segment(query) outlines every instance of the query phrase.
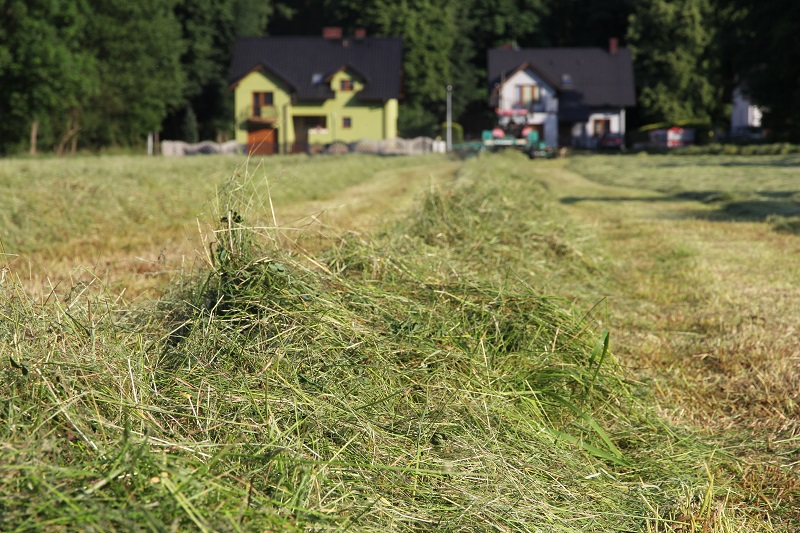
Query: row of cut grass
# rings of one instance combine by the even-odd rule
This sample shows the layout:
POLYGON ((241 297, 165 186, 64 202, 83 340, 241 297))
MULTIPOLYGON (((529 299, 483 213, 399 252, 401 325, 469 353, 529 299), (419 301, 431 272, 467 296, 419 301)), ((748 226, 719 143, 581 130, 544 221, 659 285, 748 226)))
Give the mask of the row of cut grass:
POLYGON ((368 240, 355 233, 312 261, 276 247, 259 221, 270 215, 267 196, 260 202, 249 179, 220 191, 209 271, 186 278, 154 305, 136 310, 102 294, 83 292, 67 301, 34 302, 10 279, 0 290, 0 379, 9 386, 0 401, 0 520, 12 531, 82 528, 107 531, 136 529, 229 531, 279 530, 440 531, 772 531, 743 501, 728 505, 729 486, 717 482, 719 468, 737 468, 737 460, 658 420, 643 386, 631 381, 609 350, 609 336, 588 326, 585 303, 610 283, 610 260, 588 227, 570 222, 543 183, 530 178, 530 161, 510 154, 468 161, 453 188, 431 192, 414 215, 368 240))

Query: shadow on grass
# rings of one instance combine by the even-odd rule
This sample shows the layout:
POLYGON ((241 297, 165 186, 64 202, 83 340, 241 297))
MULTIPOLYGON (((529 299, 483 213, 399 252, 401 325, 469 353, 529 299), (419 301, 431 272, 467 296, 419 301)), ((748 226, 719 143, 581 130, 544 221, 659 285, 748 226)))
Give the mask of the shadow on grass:
MULTIPOLYGON (((660 162, 653 165, 654 167, 669 168, 688 166, 743 167, 763 167, 767 168, 776 167, 792 167, 800 166, 800 156, 792 154, 781 157, 774 155, 771 156, 767 155, 763 159, 755 158, 744 158, 740 160, 733 160, 721 161, 715 156, 710 156, 711 159, 704 161, 694 157, 690 157, 684 162, 680 157, 676 157, 668 161, 660 162)), ((739 156, 730 156, 733 157, 741 157, 739 156)))
POLYGON ((790 201, 766 200, 752 199, 754 200, 733 201, 724 203, 718 210, 707 212, 697 212, 697 218, 705 218, 711 220, 736 221, 765 221, 771 217, 796 217, 800 216, 800 204, 790 201))
POLYGON ((775 217, 783 218, 800 217, 800 203, 797 199, 800 195, 799 191, 759 191, 752 197, 738 199, 729 193, 721 191, 685 191, 680 193, 658 196, 629 196, 565 197, 560 200, 565 204, 574 204, 587 201, 594 202, 609 202, 613 203, 626 202, 660 203, 665 202, 699 202, 709 205, 715 205, 717 209, 688 209, 683 213, 686 218, 720 221, 764 222, 775 217))

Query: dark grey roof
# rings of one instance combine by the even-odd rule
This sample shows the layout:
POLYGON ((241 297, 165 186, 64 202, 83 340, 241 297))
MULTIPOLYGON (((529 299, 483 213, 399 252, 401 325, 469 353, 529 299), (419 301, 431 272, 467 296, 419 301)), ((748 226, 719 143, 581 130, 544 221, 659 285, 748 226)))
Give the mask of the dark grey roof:
POLYGON ((342 68, 348 69, 365 81, 364 89, 358 93, 358 98, 364 100, 385 100, 399 97, 401 92, 402 40, 398 38, 367 37, 363 38, 327 39, 320 37, 263 37, 263 38, 237 38, 228 78, 229 85, 234 85, 251 71, 262 66, 286 83, 299 101, 321 100, 333 97, 333 93, 324 80, 342 68))
POLYGON ((636 105, 635 87, 632 61, 629 49, 621 46, 614 55, 601 48, 547 48, 525 49, 493 49, 488 51, 488 77, 490 93, 500 82, 520 67, 528 64, 559 92, 559 118, 563 121, 576 121, 584 119, 588 114, 590 108, 607 107, 632 107, 636 105), (566 83, 565 75, 570 78, 571 84, 566 83))

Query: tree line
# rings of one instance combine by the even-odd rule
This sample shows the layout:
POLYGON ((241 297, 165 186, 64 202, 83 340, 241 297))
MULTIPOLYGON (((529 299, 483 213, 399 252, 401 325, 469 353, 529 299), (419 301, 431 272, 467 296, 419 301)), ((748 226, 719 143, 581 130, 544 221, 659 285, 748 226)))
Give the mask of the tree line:
POLYGON ((0 154, 34 150, 58 152, 142 144, 149 132, 161 132, 161 137, 188 141, 232 137, 232 96, 227 89, 227 71, 236 37, 266 35, 320 35, 324 26, 341 26, 347 35, 362 27, 373 36, 396 36, 404 38, 404 92, 399 127, 402 135, 433 134, 445 115, 446 85, 453 85, 453 113, 469 133, 491 124, 491 112, 487 109, 486 50, 494 47, 607 46, 610 37, 616 37, 633 51, 639 105, 628 127, 657 122, 699 122, 723 128, 730 115, 730 96, 737 86, 765 109, 764 123, 775 140, 800 142, 800 42, 796 38, 800 17, 800 3, 789 0, 365 0, 141 0, 132 3, 112 0, 0 0, 0 154))

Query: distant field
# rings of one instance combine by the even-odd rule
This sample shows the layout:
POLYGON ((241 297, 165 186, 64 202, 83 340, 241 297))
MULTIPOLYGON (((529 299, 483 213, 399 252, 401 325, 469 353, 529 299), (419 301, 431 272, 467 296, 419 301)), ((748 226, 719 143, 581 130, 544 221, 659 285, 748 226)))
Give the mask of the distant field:
MULTIPOLYGON (((779 217, 800 217, 800 182, 798 178, 800 155, 764 156, 685 156, 651 155, 643 153, 632 156, 618 157, 591 157, 575 158, 570 161, 569 168, 599 183, 671 194, 667 198, 677 201, 694 200, 716 206, 715 210, 706 214, 710 218, 763 221, 772 216, 775 223, 780 223, 779 217)), ((796 229, 800 233, 800 223, 796 223, 796 229)))
POLYGON ((500 153, 459 161, 445 158, 297 157, 254 161, 232 158, 152 159, 125 157, 0 162, 3 279, 0 283, 0 390, 0 523, 14 531, 88 530, 309 531, 635 531, 685 533, 792 532, 800 530, 800 355, 796 339, 800 313, 800 237, 793 229, 800 161, 787 157, 592 156, 534 162, 517 153, 500 153))
POLYGON ((176 158, 154 158, 123 156, 0 160, 0 250, 4 255, 0 259, 33 289, 48 291, 54 285, 100 276, 97 281, 112 283, 120 290, 127 286, 129 297, 164 282, 180 270, 201 261, 220 208, 216 203, 217 193, 228 187, 246 188, 238 193, 250 195, 252 224, 289 224, 325 209, 348 203, 349 198, 341 199, 334 206, 324 203, 358 186, 409 168, 435 163, 436 158, 318 157, 293 156, 259 159, 225 156, 207 156, 176 158), (277 214, 272 217, 270 201, 277 214))
POLYGON ((612 156, 575 157, 569 160, 568 167, 597 182, 609 185, 634 187, 663 192, 691 192, 716 191, 726 193, 791 194, 800 192, 798 181, 798 167, 800 163, 800 155, 762 156, 736 156, 714 155, 692 156, 652 155, 644 153, 620 157, 612 156))
POLYGON ((607 254, 612 283, 605 293, 603 323, 617 333, 617 352, 643 381, 651 383, 661 412, 670 420, 714 436, 720 447, 747 458, 747 464, 731 476, 738 484, 737 493, 762 500, 770 512, 789 511, 795 521, 786 530, 797 530, 800 505, 800 350, 796 336, 800 316, 800 157, 729 157, 611 156, 577 158, 541 174, 572 218, 589 224, 607 254))

